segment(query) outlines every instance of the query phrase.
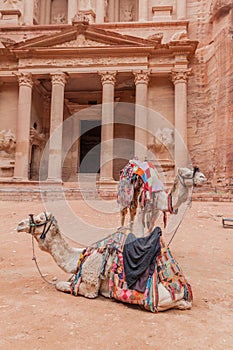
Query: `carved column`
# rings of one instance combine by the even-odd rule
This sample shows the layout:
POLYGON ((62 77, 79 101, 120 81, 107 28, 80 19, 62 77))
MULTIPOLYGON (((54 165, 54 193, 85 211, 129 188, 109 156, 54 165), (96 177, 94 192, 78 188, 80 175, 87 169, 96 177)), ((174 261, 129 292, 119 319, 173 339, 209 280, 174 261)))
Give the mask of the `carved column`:
POLYGON ((148 0, 139 0, 139 22, 143 22, 148 21, 148 0))
POLYGON ((149 79, 150 72, 141 70, 141 71, 134 72, 135 78, 136 91, 135 108, 135 156, 137 156, 142 160, 146 157, 147 143, 147 99, 149 79))
POLYGON ((29 25, 33 25, 33 21, 34 7, 34 0, 24 0, 24 24, 29 25))
POLYGON ((176 0, 176 9, 177 19, 180 20, 186 19, 186 9, 187 3, 186 5, 186 0, 180 1, 181 0, 176 0))
POLYGON ((189 77, 191 73, 191 69, 183 70, 175 70, 175 68, 172 72, 172 80, 174 84, 175 90, 175 147, 174 151, 175 163, 176 167, 187 166, 187 151, 185 152, 187 145, 187 82, 189 77))
POLYGON ((29 140, 30 132, 31 113, 32 95, 32 89, 33 85, 32 76, 30 73, 22 73, 18 75, 19 88, 18 105, 18 113, 16 127, 16 146, 15 159, 14 178, 17 180, 28 180, 29 161, 30 139, 29 140))
POLYGON ((105 0, 100 0, 96 1, 96 18, 95 22, 98 23, 104 23, 105 9, 105 0))
POLYGON ((51 74, 52 80, 52 95, 51 104, 50 127, 50 140, 49 151, 48 174, 48 180, 53 181, 61 181, 62 173, 62 125, 63 121, 64 99, 64 91, 67 78, 66 74, 61 72, 51 74))
POLYGON ((68 0, 68 24, 72 24, 72 20, 77 13, 78 11, 77 0, 68 0))
POLYGON ((114 127, 114 89, 116 72, 102 72, 100 73, 103 90, 102 91, 102 117, 101 140, 101 162, 100 177, 100 181, 109 180, 113 180, 113 149, 114 127))

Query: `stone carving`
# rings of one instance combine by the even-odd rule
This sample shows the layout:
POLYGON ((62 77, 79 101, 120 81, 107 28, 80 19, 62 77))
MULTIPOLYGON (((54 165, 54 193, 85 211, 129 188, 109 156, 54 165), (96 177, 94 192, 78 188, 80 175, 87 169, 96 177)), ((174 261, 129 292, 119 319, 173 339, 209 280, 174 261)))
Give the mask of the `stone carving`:
POLYGON ((101 72, 97 73, 101 76, 101 80, 102 84, 108 83, 112 83, 114 85, 116 81, 116 73, 118 72, 114 71, 111 72, 107 71, 103 71, 105 72, 101 72))
POLYGON ((13 45, 17 42, 16 41, 10 38, 6 37, 0 37, 0 42, 6 47, 8 47, 13 45))
POLYGON ((163 33, 161 32, 157 33, 155 33, 147 37, 147 39, 155 41, 161 43, 163 37, 163 33))
POLYGON ((7 7, 10 8, 14 8, 14 10, 17 6, 15 5, 21 4, 21 1, 23 0, 3 0, 3 3, 6 4, 7 7))
POLYGON ((66 23, 67 22, 66 15, 63 13, 59 13, 53 16, 53 23, 62 24, 66 23))
POLYGON ((33 127, 31 127, 30 130, 30 140, 31 144, 37 145, 41 148, 43 148, 44 145, 46 141, 45 135, 44 133, 40 133, 33 127))
POLYGON ((173 149, 174 145, 174 130, 166 127, 162 129, 159 128, 156 132, 155 136, 152 143, 147 146, 147 148, 156 154, 159 153, 165 153, 163 152, 167 150, 171 151, 173 149))
POLYGON ((135 17, 135 8, 133 2, 129 2, 123 1, 125 2, 121 2, 121 18, 120 16, 121 21, 125 22, 129 22, 134 21, 135 17))
POLYGON ((16 74, 18 78, 19 86, 23 86, 32 87, 33 85, 32 74, 30 73, 18 73, 16 74))
POLYGON ((170 40, 171 41, 178 41, 187 40, 187 31, 185 30, 181 31, 180 31, 173 34, 170 40))
POLYGON ((144 70, 146 71, 142 70, 139 70, 141 71, 137 71, 133 72, 133 73, 135 77, 135 85, 140 84, 148 84, 149 82, 150 71, 144 70))
POLYGON ((233 7, 233 3, 232 0, 212 0, 211 6, 210 7, 211 19, 217 19, 224 15, 228 14, 233 7))
POLYGON ((65 86, 65 85, 67 81, 67 75, 64 73, 53 73, 51 74, 52 80, 52 85, 56 84, 65 86))
POLYGON ((11 130, 4 130, 0 131, 0 151, 3 151, 7 153, 8 154, 14 154, 16 146, 16 140, 15 136, 12 132, 11 130))
POLYGON ((177 70, 173 69, 172 72, 172 80, 175 85, 178 82, 187 82, 188 79, 191 75, 192 69, 190 68, 191 69, 183 70, 177 70))
POLYGON ((60 44, 53 46, 56 47, 76 47, 89 46, 87 47, 96 46, 111 46, 106 44, 91 40, 84 38, 86 37, 82 34, 81 34, 77 36, 76 40, 74 40, 58 45, 60 44))

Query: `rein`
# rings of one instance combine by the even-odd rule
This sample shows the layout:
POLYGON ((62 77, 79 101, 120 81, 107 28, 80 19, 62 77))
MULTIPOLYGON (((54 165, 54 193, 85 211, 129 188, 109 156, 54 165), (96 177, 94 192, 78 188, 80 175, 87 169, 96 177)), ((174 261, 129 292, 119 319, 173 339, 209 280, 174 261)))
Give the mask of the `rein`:
POLYGON ((29 232, 32 236, 32 249, 33 255, 32 260, 34 261, 38 271, 41 277, 44 281, 50 285, 54 285, 57 283, 49 281, 43 276, 43 275, 39 267, 36 257, 35 253, 34 240, 35 231, 36 227, 39 227, 44 225, 43 231, 40 237, 40 239, 43 239, 43 241, 46 237, 46 235, 51 227, 51 226, 55 219, 53 215, 51 219, 48 218, 46 213, 44 213, 46 218, 46 221, 39 224, 35 223, 34 219, 33 214, 29 214, 29 232))

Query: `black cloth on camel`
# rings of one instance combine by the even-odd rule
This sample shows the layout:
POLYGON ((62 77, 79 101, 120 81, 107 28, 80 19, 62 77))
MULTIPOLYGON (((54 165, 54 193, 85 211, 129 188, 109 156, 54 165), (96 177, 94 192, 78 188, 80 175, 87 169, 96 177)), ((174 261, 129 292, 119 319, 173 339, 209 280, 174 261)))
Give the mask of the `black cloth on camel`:
MULTIPOLYGON (((128 234, 123 250, 123 259, 125 275, 128 288, 133 289, 137 281, 140 277, 151 265, 155 260, 155 258, 159 255, 161 250, 160 241, 160 237, 162 232, 160 227, 156 227, 150 235, 145 237, 138 238, 132 233, 128 234)), ((146 286, 143 287, 144 291, 146 286)))

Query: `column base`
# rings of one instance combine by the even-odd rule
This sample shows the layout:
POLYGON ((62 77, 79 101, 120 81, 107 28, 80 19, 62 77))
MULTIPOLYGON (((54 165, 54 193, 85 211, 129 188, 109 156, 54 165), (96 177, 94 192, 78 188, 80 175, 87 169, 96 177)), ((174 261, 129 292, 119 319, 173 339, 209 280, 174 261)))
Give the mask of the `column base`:
POLYGON ((48 179, 47 177, 47 182, 52 183, 62 184, 63 182, 61 179, 57 178, 49 177, 48 179))

